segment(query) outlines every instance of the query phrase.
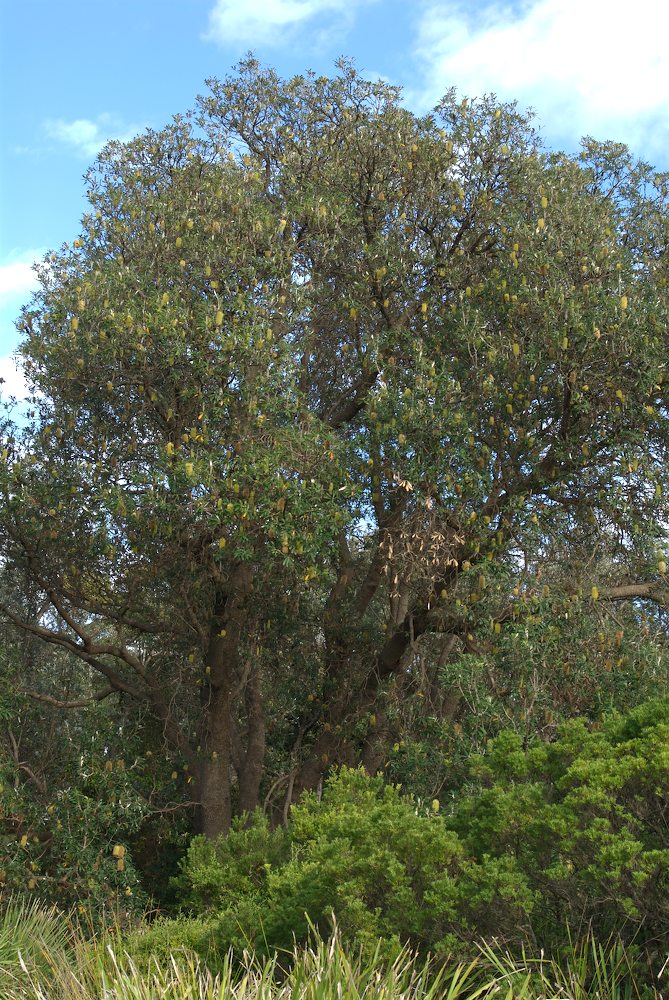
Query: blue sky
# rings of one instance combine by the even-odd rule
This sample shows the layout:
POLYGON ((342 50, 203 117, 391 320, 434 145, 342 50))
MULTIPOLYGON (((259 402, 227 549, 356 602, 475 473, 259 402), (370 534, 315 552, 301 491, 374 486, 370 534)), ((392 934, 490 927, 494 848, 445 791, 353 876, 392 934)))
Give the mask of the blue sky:
POLYGON ((76 237, 84 205, 82 175, 106 139, 130 137, 148 126, 161 127, 176 113, 189 109, 209 76, 223 77, 248 50, 286 76, 310 69, 330 74, 339 55, 354 57, 359 70, 403 86, 407 105, 419 112, 427 110, 454 84, 467 97, 489 91, 535 109, 546 145, 575 151, 582 135, 627 142, 638 155, 667 170, 669 162, 669 5, 655 0, 509 0, 167 0, 0 0, 0 295, 0 372, 9 387, 20 390, 20 379, 9 356, 19 340, 13 323, 34 282, 30 264, 44 252, 76 237))

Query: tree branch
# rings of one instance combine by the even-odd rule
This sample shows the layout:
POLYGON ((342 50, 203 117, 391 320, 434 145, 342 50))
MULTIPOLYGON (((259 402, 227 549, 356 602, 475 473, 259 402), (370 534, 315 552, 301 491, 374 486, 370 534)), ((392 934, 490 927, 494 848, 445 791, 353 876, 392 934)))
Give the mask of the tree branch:
POLYGON ((367 394, 374 384, 378 376, 378 371, 374 370, 361 375, 351 388, 351 392, 347 394, 328 410, 319 414, 320 419, 327 423, 331 428, 336 429, 352 420, 364 407, 367 394))
POLYGON ((53 706, 62 709, 75 709, 82 708, 101 701, 118 690, 114 686, 109 685, 88 697, 71 701, 63 701, 49 695, 30 690, 24 690, 23 693, 27 696, 33 699, 53 706))
POLYGON ((665 607, 669 607, 669 594, 667 586, 653 582, 638 582, 609 588, 600 591, 599 600, 605 600, 618 601, 634 599, 646 599, 665 607))
MULTIPOLYGON (((144 701, 148 700, 147 694, 126 681, 110 667, 69 637, 52 631, 44 627, 26 622, 5 606, 0 606, 0 610, 13 625, 21 630, 36 636, 50 644, 58 646, 67 650, 87 663, 108 679, 109 683, 117 690, 121 690, 137 700, 144 701)), ((112 652, 102 647, 101 654, 116 655, 112 652)))

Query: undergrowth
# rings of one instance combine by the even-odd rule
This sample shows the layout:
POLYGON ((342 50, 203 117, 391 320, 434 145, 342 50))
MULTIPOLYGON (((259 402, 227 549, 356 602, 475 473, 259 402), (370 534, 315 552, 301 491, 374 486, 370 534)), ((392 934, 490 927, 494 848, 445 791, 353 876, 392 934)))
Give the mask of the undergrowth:
POLYGON ((245 952, 240 961, 229 952, 221 958, 214 972, 187 946, 166 955, 136 958, 126 947, 134 938, 112 934, 89 941, 55 908, 8 903, 0 921, 0 994, 4 1000, 249 1000, 467 1000, 596 1000, 662 1000, 664 971, 656 983, 640 983, 634 979, 632 960, 622 943, 613 939, 603 945, 590 937, 573 945, 570 953, 559 962, 545 956, 514 958, 490 944, 482 945, 476 960, 439 965, 432 959, 421 959, 405 948, 389 959, 381 941, 375 952, 343 944, 337 928, 327 941, 314 931, 309 945, 261 959, 245 952))

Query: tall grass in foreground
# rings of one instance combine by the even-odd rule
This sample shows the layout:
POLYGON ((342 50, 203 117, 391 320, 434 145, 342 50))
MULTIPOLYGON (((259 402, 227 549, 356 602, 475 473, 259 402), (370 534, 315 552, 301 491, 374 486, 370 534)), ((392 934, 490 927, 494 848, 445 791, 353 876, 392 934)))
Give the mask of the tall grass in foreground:
POLYGON ((573 949, 565 963, 529 958, 518 961, 485 945, 478 960, 439 968, 403 950, 393 962, 343 946, 337 932, 327 941, 316 938, 310 947, 296 949, 286 971, 277 957, 260 962, 248 954, 241 964, 226 956, 215 976, 192 953, 181 952, 160 963, 154 960, 140 968, 124 950, 122 938, 87 943, 57 910, 9 904, 0 922, 0 997, 4 1000, 291 1000, 487 1000, 492 997, 509 1000, 661 1000, 660 984, 635 984, 630 958, 621 944, 613 942, 604 947, 591 939, 573 949))
POLYGON ((37 901, 27 902, 17 899, 10 899, 4 907, 0 919, 0 987, 4 987, 6 981, 30 976, 41 982, 48 978, 56 964, 67 967, 74 957, 75 936, 68 920, 57 908, 44 906, 37 901))

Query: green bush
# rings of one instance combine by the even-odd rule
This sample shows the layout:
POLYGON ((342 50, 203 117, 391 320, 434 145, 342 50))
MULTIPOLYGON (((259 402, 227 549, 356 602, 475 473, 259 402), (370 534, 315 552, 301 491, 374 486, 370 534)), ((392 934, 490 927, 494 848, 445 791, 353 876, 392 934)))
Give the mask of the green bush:
POLYGON ((309 931, 308 919, 323 935, 328 933, 333 911, 343 935, 376 944, 378 937, 427 944, 432 937, 436 905, 446 927, 457 911, 457 875, 462 863, 462 849, 456 836, 445 828, 439 819, 418 813, 413 801, 401 798, 397 787, 384 785, 382 778, 368 778, 363 771, 343 769, 330 779, 321 801, 309 794, 293 812, 291 828, 293 854, 287 864, 269 873, 269 907, 263 929, 268 945, 288 948, 294 939, 305 941, 309 931), (439 899, 427 906, 426 896, 440 879, 439 899))
POLYGON ((216 925, 210 920, 199 918, 182 918, 175 919, 160 919, 150 924, 143 924, 134 930, 125 933, 118 943, 117 949, 128 955, 139 971, 148 973, 167 966, 170 962, 172 956, 187 959, 192 956, 202 963, 214 974, 221 970, 225 963, 225 955, 218 949, 216 925))
POLYGON ((87 788, 70 786, 54 792, 47 804, 3 781, 0 768, 0 845, 0 902, 9 895, 65 908, 74 907, 83 921, 97 927, 128 923, 140 917, 146 908, 148 899, 132 856, 130 845, 145 816, 145 804, 133 788, 124 771, 105 772, 99 768, 90 774, 87 788))
POLYGON ((219 911, 236 904, 241 897, 265 897, 267 889, 267 875, 270 868, 285 862, 289 855, 289 832, 283 828, 272 830, 264 814, 258 811, 249 815, 234 818, 229 834, 214 841, 201 836, 193 837, 186 858, 180 863, 181 873, 171 881, 179 894, 182 907, 198 913, 219 911))
POLYGON ((186 903, 192 906, 217 910, 221 943, 239 950, 253 948, 260 953, 280 949, 287 950, 307 940, 312 928, 325 935, 331 930, 333 913, 342 935, 374 950, 383 937, 390 955, 405 943, 445 955, 476 937, 481 926, 497 932, 499 919, 516 928, 534 902, 512 859, 494 859, 483 865, 467 859, 457 836, 434 811, 418 807, 414 800, 402 797, 397 787, 384 784, 382 777, 369 778, 363 771, 344 768, 331 777, 321 800, 308 794, 293 811, 290 827, 290 851, 285 831, 270 832, 263 817, 255 815, 245 829, 239 823, 228 837, 213 844, 197 837, 183 862, 180 879, 186 903), (487 916, 494 903, 494 926, 487 916))
POLYGON ((214 841, 198 836, 193 839, 186 856, 180 864, 181 872, 172 882, 181 903, 182 908, 195 914, 217 914, 220 922, 219 935, 226 945, 243 950, 247 945, 247 934, 253 934, 252 928, 260 925, 269 905, 269 874, 271 870, 284 864, 290 856, 289 832, 283 828, 272 830, 264 814, 257 810, 253 815, 234 818, 229 834, 214 841))
POLYGON ((488 857, 513 860, 535 894, 536 903, 532 916, 532 931, 539 945, 553 947, 565 938, 566 927, 574 934, 589 926, 600 941, 616 934, 662 963, 669 946, 669 699, 642 705, 624 717, 610 717, 600 728, 590 729, 578 719, 563 725, 554 743, 525 749, 517 735, 505 733, 491 743, 487 752, 471 761, 471 775, 479 785, 457 803, 451 824, 471 854, 483 864, 488 857))
POLYGON ((669 952, 669 699, 650 703, 594 727, 578 720, 564 724, 554 742, 526 747, 518 735, 505 731, 469 762, 469 785, 448 809, 426 807, 378 777, 344 768, 332 775, 320 799, 310 793, 294 808, 288 830, 271 831, 261 814, 236 825, 228 838, 211 843, 197 837, 182 863, 179 883, 185 904, 196 912, 209 912, 216 921, 220 949, 252 949, 261 954, 307 942, 311 927, 326 937, 331 930, 333 913, 344 939, 373 950, 382 937, 388 956, 405 944, 440 957, 473 954, 480 939, 493 939, 519 957, 525 949, 567 956, 588 932, 598 941, 620 940, 628 955, 639 955, 657 972, 669 952))

